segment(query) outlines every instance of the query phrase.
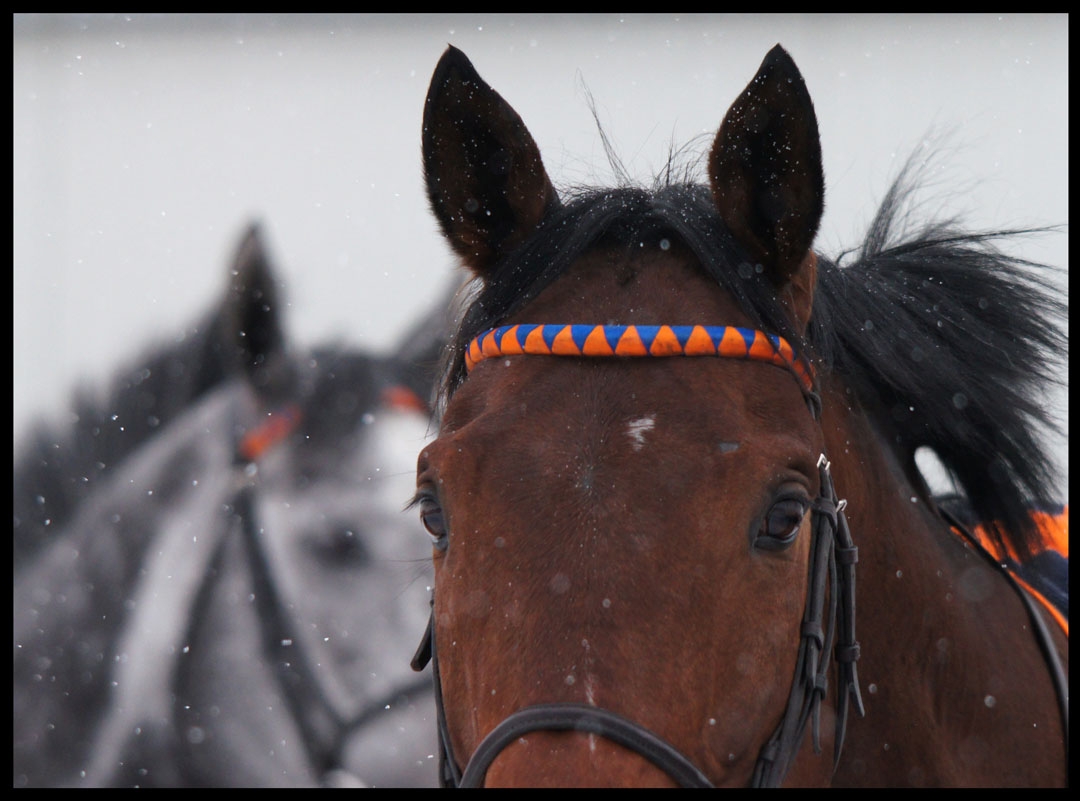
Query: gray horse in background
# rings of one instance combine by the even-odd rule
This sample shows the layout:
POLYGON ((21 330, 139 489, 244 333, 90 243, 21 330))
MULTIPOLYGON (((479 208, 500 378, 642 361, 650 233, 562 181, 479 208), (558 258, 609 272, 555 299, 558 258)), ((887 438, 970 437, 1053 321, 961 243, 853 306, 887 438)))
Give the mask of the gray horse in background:
POLYGON ((76 397, 71 431, 36 430, 16 460, 14 544, 14 786, 432 786, 436 783, 434 710, 430 677, 413 675, 408 663, 429 611, 430 544, 404 505, 411 495, 414 455, 429 433, 429 399, 448 324, 443 310, 417 322, 396 354, 376 355, 329 347, 293 353, 280 320, 279 290, 256 227, 242 238, 222 303, 178 341, 152 351, 117 378, 103 402, 85 392, 76 397))

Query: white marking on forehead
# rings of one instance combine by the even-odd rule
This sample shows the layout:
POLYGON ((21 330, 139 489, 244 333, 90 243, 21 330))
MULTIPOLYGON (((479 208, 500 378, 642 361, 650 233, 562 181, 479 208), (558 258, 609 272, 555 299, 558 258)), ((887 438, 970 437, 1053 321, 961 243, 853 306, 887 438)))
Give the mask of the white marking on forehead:
POLYGON ((650 414, 629 422, 627 426, 627 432, 632 441, 632 446, 635 451, 639 451, 644 446, 645 442, 644 434, 655 427, 655 414, 650 414))

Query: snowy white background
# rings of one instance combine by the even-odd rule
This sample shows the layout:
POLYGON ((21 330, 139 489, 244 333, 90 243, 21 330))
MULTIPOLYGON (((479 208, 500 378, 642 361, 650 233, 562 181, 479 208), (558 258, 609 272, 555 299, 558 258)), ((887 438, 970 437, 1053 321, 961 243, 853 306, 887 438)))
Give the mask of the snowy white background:
MULTIPOLYGON (((389 346, 448 283, 452 261, 427 210, 420 169, 420 119, 431 71, 448 42, 464 50, 483 77, 516 108, 530 128, 557 185, 604 182, 611 177, 584 92, 594 95, 601 121, 633 175, 647 181, 665 162, 669 147, 713 130, 773 44, 782 43, 803 71, 820 120, 827 184, 826 212, 817 246, 827 254, 855 244, 900 161, 931 131, 952 133, 935 177, 941 209, 964 212, 975 227, 1043 225, 1068 222, 1068 22, 1066 16, 528 16, 510 15, 302 16, 16 15, 14 20, 13 413, 16 446, 30 419, 43 415, 58 420, 77 380, 98 386, 152 342, 177 335, 215 302, 225 286, 227 263, 243 225, 259 218, 287 289, 291 341, 303 346, 332 340, 375 349, 389 346)), ((1027 257, 1067 267, 1067 233, 1033 239, 1023 247, 1027 257)), ((1064 441, 1056 449, 1066 490, 1068 461, 1064 441)), ((1067 392, 1052 399, 1067 428, 1067 392)))

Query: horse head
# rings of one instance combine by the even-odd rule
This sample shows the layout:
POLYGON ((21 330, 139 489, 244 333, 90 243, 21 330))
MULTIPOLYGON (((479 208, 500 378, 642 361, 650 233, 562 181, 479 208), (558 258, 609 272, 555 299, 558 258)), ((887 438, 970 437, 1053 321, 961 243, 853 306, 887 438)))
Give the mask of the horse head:
MULTIPOLYGON (((85 786, 394 784, 431 781, 430 738, 428 687, 407 671, 411 631, 423 621, 428 568, 424 544, 408 536, 400 506, 411 490, 412 451, 426 438, 430 417, 427 396, 435 374, 422 362, 429 348, 380 355, 333 345, 302 351, 286 335, 279 282, 259 226, 250 226, 241 237, 215 309, 178 342, 149 350, 133 369, 122 373, 105 403, 84 401, 73 433, 43 433, 45 469, 29 470, 15 489, 43 499, 51 524, 31 530, 31 515, 15 528, 26 543, 15 584, 15 784, 85 786)), ((439 312, 415 330, 435 341, 444 335, 439 312)))
POLYGON ((483 80, 463 53, 450 47, 434 71, 424 111, 423 160, 430 206, 447 241, 476 279, 478 290, 447 350, 439 436, 419 452, 415 504, 434 545, 433 617, 414 664, 434 662, 445 785, 760 785, 884 782, 1058 781, 1060 772, 1054 690, 1025 626, 1032 621, 1011 588, 959 542, 933 504, 912 457, 920 443, 939 450, 984 512, 998 515, 1009 542, 1030 543, 1022 505, 1024 491, 1046 489, 1040 450, 1025 451, 1039 370, 1027 375, 1016 364, 1042 364, 1061 341, 1045 321, 1062 311, 1041 284, 1018 277, 1017 262, 983 249, 984 235, 947 236, 932 226, 920 240, 886 247, 895 197, 876 220, 880 237, 847 276, 813 249, 825 199, 821 149, 813 104, 793 59, 777 45, 723 117, 708 156, 708 185, 662 181, 650 190, 624 186, 559 195, 520 116, 483 80), (1009 711, 988 712, 976 689, 989 670, 982 622, 989 618, 1025 639, 1007 650, 1016 670, 1036 677, 1013 697, 1009 711), (1023 768, 975 764, 964 747, 991 726, 1023 768), (852 722, 846 761, 834 777, 851 710, 864 711, 856 664, 872 672, 877 714, 852 722), (911 736, 943 703, 903 704, 945 692, 957 715, 931 739, 911 736), (1011 404, 980 397, 961 413, 942 400, 992 384, 1009 388, 1011 404), (959 607, 939 583, 977 575, 988 592, 959 607), (1040 709, 1041 746, 1007 733, 1024 707, 1040 709), (860 643, 855 637, 855 562, 876 591, 860 609, 860 643), (1009 318, 1008 339, 979 316, 1010 285, 1012 300, 992 307, 1009 318), (891 637, 901 632, 914 644, 911 661, 890 661, 891 637), (851 532, 873 544, 868 557, 859 557, 851 532), (950 657, 935 657, 930 638, 949 645, 950 657), (993 440, 977 433, 997 428, 1010 434, 993 440), (988 341, 1011 358, 988 356, 988 341), (941 672, 928 682, 924 659, 941 672))
MULTIPOLYGON (((454 754, 470 755, 496 724, 519 709, 543 702, 572 702, 618 713, 656 734, 716 781, 749 782, 766 735, 782 717, 796 669, 809 570, 811 507, 822 488, 818 465, 824 439, 794 362, 765 366, 741 359, 515 359, 527 337, 545 337, 553 351, 583 323, 579 353, 594 347, 616 353, 693 347, 690 336, 740 337, 744 356, 761 328, 797 343, 809 319, 816 275, 812 244, 824 206, 821 155, 814 109, 791 57, 777 46, 723 119, 709 157, 710 190, 679 186, 558 200, 524 123, 457 50, 448 50, 435 72, 425 110, 424 161, 432 207, 449 242, 484 285, 478 307, 499 304, 500 330, 477 346, 480 358, 448 402, 438 439, 423 450, 417 463, 420 512, 436 543, 435 627, 442 689, 454 754)), ((581 775, 602 784, 668 783, 666 772, 605 737, 534 731, 509 745, 488 771, 488 782, 539 784, 581 775)), ((831 760, 809 760, 799 766, 802 781, 829 774, 831 760)))

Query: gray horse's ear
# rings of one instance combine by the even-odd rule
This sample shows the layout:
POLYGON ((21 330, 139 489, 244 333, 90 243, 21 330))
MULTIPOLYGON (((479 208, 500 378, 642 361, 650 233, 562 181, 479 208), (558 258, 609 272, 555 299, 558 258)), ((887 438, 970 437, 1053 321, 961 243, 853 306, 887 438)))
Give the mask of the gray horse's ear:
POLYGON ((286 360, 285 337, 281 317, 280 293, 264 240, 260 225, 252 222, 246 229, 236 250, 229 272, 229 278, 223 311, 225 345, 233 360, 258 393, 275 392, 284 378, 280 373, 286 360))
POLYGON ((799 70, 788 54, 778 45, 767 54, 755 76, 727 112, 715 138, 709 161, 709 176, 714 201, 722 219, 756 264, 760 264, 775 287, 789 291, 782 292, 796 321, 804 327, 809 315, 814 283, 815 261, 810 250, 823 213, 824 183, 818 126, 811 99, 799 70))
POLYGON ((464 53, 451 46, 446 50, 435 69, 425 103, 422 140, 425 181, 431 207, 450 245, 474 274, 486 279, 498 259, 522 243, 558 203, 557 195, 544 168, 537 145, 517 113, 478 74, 464 53))

